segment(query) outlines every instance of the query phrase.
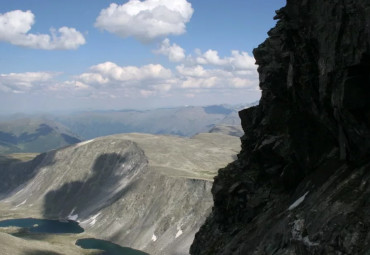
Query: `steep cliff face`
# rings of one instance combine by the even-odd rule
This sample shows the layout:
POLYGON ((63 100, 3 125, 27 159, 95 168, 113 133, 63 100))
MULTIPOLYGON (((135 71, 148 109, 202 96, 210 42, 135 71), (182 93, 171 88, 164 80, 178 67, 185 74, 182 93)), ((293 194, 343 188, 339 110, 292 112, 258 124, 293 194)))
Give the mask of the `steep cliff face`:
POLYGON ((210 216, 197 234, 191 249, 191 254, 369 254, 370 248, 370 185, 370 69, 370 2, 366 0, 335 0, 331 1, 313 0, 287 0, 287 6, 276 12, 277 26, 268 32, 269 36, 254 52, 259 69, 262 97, 258 106, 239 112, 245 134, 242 138, 242 149, 236 161, 220 171, 215 180, 212 190, 215 205, 210 216))

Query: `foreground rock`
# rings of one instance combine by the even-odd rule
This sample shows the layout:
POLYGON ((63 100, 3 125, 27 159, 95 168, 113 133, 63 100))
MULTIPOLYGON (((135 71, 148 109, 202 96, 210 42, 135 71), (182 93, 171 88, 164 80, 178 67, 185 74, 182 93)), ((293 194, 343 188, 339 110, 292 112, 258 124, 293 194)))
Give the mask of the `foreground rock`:
POLYGON ((78 221, 87 233, 98 238, 109 240, 121 245, 149 252, 151 254, 187 254, 195 233, 199 228, 213 205, 210 189, 212 179, 220 167, 232 161, 240 148, 240 143, 237 137, 219 134, 200 134, 190 139, 170 136, 162 136, 139 134, 122 134, 86 141, 66 148, 40 155, 30 162, 25 163, 15 162, 2 169, 2 175, 5 179, 0 180, 1 188, 0 214, 2 218, 19 218, 28 217, 58 219, 70 219, 78 221))
POLYGON ((269 38, 254 51, 260 74, 260 86, 263 92, 260 105, 240 112, 245 135, 242 139, 242 150, 236 161, 220 171, 216 178, 212 189, 215 205, 211 215, 198 233, 191 248, 191 254, 347 254, 369 254, 370 248, 370 199, 370 99, 370 2, 365 0, 324 1, 314 0, 288 0, 286 7, 277 12, 278 24, 269 33, 269 38))

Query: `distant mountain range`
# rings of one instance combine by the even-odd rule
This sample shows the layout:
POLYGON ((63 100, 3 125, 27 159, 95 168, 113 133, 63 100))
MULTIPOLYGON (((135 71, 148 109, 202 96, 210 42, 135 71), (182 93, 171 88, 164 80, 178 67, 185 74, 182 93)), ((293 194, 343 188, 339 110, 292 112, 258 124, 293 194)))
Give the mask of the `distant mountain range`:
POLYGON ((80 142, 81 139, 59 123, 50 120, 37 118, 22 118, 4 122, 0 122, 0 154, 27 152, 35 152, 33 153, 43 152, 80 142))
POLYGON ((8 116, 0 118, 0 154, 24 152, 44 152, 79 142, 82 140, 92 139, 97 137, 123 133, 134 133, 165 134, 191 137, 199 133, 206 132, 215 132, 238 136, 243 134, 240 123, 240 119, 238 115, 238 111, 256 104, 254 103, 247 105, 230 106, 226 105, 198 106, 188 106, 173 108, 168 108, 140 111, 136 110, 106 111, 90 111, 67 114, 60 114, 28 115, 20 114, 8 116))
POLYGON ((192 136, 198 133, 207 132, 217 125, 225 125, 240 126, 240 119, 238 115, 238 111, 249 106, 236 106, 215 105, 206 107, 196 106, 192 106, 173 108, 169 108, 141 111, 132 110, 116 111, 95 111, 78 113, 66 115, 61 115, 54 118, 54 120, 68 127, 72 132, 85 139, 91 139, 97 137, 114 134, 123 133, 130 133, 135 132, 139 133, 160 134, 166 134, 182 136, 192 136))

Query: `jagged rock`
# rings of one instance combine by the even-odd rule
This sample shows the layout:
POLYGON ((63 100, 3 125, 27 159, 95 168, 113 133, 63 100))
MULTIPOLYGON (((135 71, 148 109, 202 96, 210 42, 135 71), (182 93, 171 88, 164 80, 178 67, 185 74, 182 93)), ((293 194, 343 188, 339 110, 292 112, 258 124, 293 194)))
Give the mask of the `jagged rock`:
POLYGON ((370 174, 370 2, 366 0, 335 0, 331 1, 307 0, 287 0, 287 6, 276 12, 278 21, 275 28, 269 31, 269 38, 254 51, 260 77, 262 97, 258 106, 241 111, 240 115, 245 134, 242 138, 242 149, 236 161, 220 171, 216 178, 212 189, 215 205, 210 216, 197 234, 191 249, 192 254, 370 254, 370 216, 369 212, 370 174), (240 187, 246 195, 246 199, 239 199, 239 194, 233 191, 240 187))

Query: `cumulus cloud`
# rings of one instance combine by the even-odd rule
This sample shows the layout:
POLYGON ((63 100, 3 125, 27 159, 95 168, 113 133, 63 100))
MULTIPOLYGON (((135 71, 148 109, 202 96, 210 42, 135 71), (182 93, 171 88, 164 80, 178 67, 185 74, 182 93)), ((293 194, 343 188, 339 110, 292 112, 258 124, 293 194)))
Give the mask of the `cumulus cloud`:
POLYGON ((126 3, 121 5, 113 3, 107 8, 102 10, 96 21, 95 26, 124 38, 131 36, 143 42, 151 41, 155 38, 170 35, 179 35, 185 33, 186 29, 186 23, 189 22, 194 11, 190 3, 185 0, 147 0, 143 1, 135 0, 131 0, 126 3))
POLYGON ((35 34, 29 33, 35 21, 35 15, 30 11, 15 10, 0 15, 0 41, 4 41, 19 46, 37 49, 50 50, 65 50, 76 49, 85 43, 85 39, 83 35, 74 28, 62 27, 57 30, 53 29, 50 29, 51 35, 45 34, 35 34))
POLYGON ((165 39, 161 44, 159 49, 153 52, 167 56, 171 62, 181 62, 181 64, 176 67, 178 81, 177 84, 179 88, 186 89, 197 90, 196 93, 202 90, 217 89, 239 89, 258 90, 258 78, 257 67, 255 64, 255 59, 246 52, 234 50, 231 52, 230 56, 220 57, 218 51, 210 49, 203 53, 198 49, 195 50, 195 56, 189 55, 185 57, 185 50, 176 44, 171 44, 169 39, 165 39), (178 52, 180 54, 174 54, 178 52))
POLYGON ((208 50, 202 54, 200 50, 196 50, 197 57, 189 56, 189 59, 193 62, 197 64, 206 65, 210 65, 223 67, 227 69, 238 70, 257 70, 257 66, 255 64, 255 59, 246 52, 235 50, 231 51, 231 56, 222 58, 220 58, 218 51, 214 50, 208 50))
POLYGON ((114 96, 117 94, 124 97, 129 97, 133 98, 138 97, 147 97, 159 94, 163 94, 170 90, 175 83, 172 71, 158 64, 150 64, 139 67, 135 66, 120 66, 112 62, 104 62, 89 68, 88 72, 83 73, 74 77, 74 79, 64 82, 63 89, 68 88, 80 91, 89 91, 98 97, 101 96, 106 97, 107 95, 114 96))
POLYGON ((90 67, 88 72, 77 75, 74 80, 79 82, 79 88, 86 88, 86 86, 99 90, 113 91, 116 90, 124 90, 132 96, 139 95, 146 97, 152 96, 160 93, 164 94, 171 90, 186 89, 211 89, 215 88, 234 89, 256 89, 258 84, 257 76, 253 74, 240 74, 231 70, 219 69, 207 69, 201 65, 191 66, 187 66, 183 64, 176 66, 176 70, 172 71, 158 64, 151 64, 140 67, 132 66, 120 66, 112 62, 106 62, 90 67))
POLYGON ((163 55, 167 56, 170 62, 182 62, 188 65, 193 66, 200 65, 204 66, 208 66, 221 67, 227 70, 232 70, 241 74, 244 73, 244 74, 249 73, 249 74, 256 73, 257 68, 254 57, 249 55, 247 52, 235 50, 232 50, 230 56, 220 58, 218 51, 210 49, 203 53, 198 49, 195 50, 195 56, 190 55, 186 56, 183 48, 178 45, 174 43, 171 44, 170 40, 167 38, 162 41, 162 42, 157 50, 154 50, 154 53, 163 55))
POLYGON ((167 38, 162 41, 162 42, 159 49, 155 50, 154 53, 159 54, 161 54, 167 56, 171 62, 179 62, 184 60, 185 58, 185 50, 176 44, 175 43, 171 45, 170 40, 167 38))
POLYGON ((41 72, 26 72, 24 73, 20 73, 0 74, 0 90, 7 92, 20 93, 26 92, 34 90, 39 90, 55 77, 56 75, 55 73, 41 72))
POLYGON ((122 67, 112 62, 106 62, 91 67, 89 71, 78 76, 77 79, 88 85, 95 86, 100 85, 98 86, 106 85, 111 86, 114 84, 118 86, 125 86, 133 84, 140 82, 148 81, 153 82, 164 80, 171 78, 172 74, 171 70, 165 68, 161 65, 157 64, 151 64, 140 67, 132 66, 124 66, 122 67))
POLYGON ((76 76, 74 81, 69 81, 75 88, 80 90, 88 88, 100 92, 104 91, 108 94, 114 95, 116 93, 128 97, 142 97, 147 98, 160 95, 163 96, 169 96, 176 91, 179 93, 184 90, 184 94, 196 94, 205 90, 220 89, 232 90, 237 89, 256 90, 258 86, 258 81, 257 76, 248 74, 240 74, 231 70, 227 70, 218 68, 214 69, 207 69, 201 65, 189 66, 183 64, 179 65, 172 71, 158 64, 152 64, 139 67, 133 66, 120 66, 112 62, 106 62, 90 67, 89 71, 76 76))
POLYGON ((71 77, 65 81, 61 81, 54 79, 57 73, 39 72, 0 74, 0 91, 16 93, 28 93, 48 95, 60 98, 84 98, 88 100, 95 99, 124 98, 128 100, 143 99, 155 99, 166 97, 168 100, 174 96, 186 98, 195 98, 199 96, 216 95, 219 93, 220 100, 225 95, 232 95, 237 90, 242 89, 244 91, 258 91, 258 77, 256 73, 245 70, 238 71, 225 69, 220 67, 216 68, 211 68, 199 64, 195 65, 180 64, 173 70, 168 69, 159 64, 152 64, 141 66, 120 66, 112 62, 105 62, 90 67, 86 72, 71 77))
POLYGON ((219 56, 217 51, 213 50, 208 50, 203 54, 199 53, 200 57, 199 55, 196 59, 196 63, 204 65, 208 64, 213 65, 219 65, 221 66, 226 65, 229 63, 227 59, 221 59, 219 56))
POLYGON ((234 72, 221 69, 206 69, 200 65, 188 67, 180 65, 176 67, 180 80, 180 87, 184 89, 209 89, 216 88, 237 89, 241 88, 248 89, 257 89, 258 81, 256 76, 241 76, 234 72))
POLYGON ((202 66, 198 65, 197 66, 185 67, 184 65, 180 65, 176 67, 177 72, 183 76, 198 77, 205 77, 209 74, 208 73, 202 66))

